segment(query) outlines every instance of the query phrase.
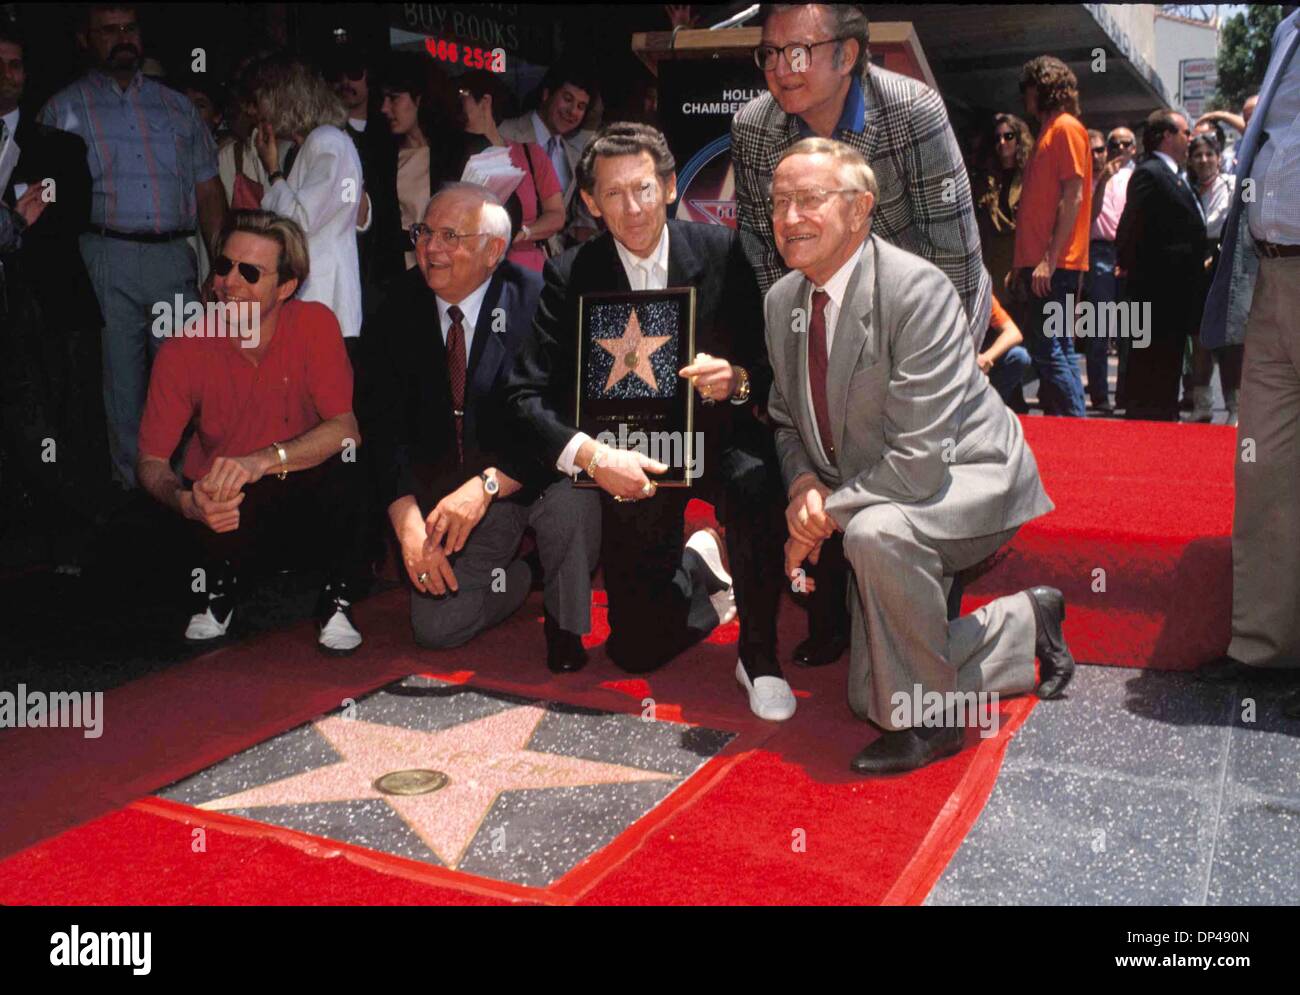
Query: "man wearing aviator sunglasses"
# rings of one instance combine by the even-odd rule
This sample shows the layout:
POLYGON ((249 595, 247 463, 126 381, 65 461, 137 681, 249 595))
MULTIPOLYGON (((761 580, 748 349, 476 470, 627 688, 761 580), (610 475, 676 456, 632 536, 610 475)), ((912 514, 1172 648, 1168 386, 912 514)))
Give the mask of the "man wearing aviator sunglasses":
POLYGON ((780 154, 802 138, 816 136, 839 139, 863 154, 875 169, 882 193, 874 228, 880 237, 930 260, 944 270, 960 295, 977 343, 989 325, 992 286, 984 267, 967 172, 941 98, 922 82, 869 64, 867 19, 856 6, 845 4, 769 5, 760 45, 753 52, 756 65, 763 71, 768 92, 749 102, 734 118, 731 137, 739 227, 757 236, 763 248, 758 262, 759 289, 765 291, 787 270, 776 249, 766 198, 780 154))
POLYGON ((352 589, 360 562, 360 469, 354 454, 362 439, 352 408, 352 373, 337 319, 323 303, 293 300, 309 271, 306 237, 295 221, 262 211, 235 211, 220 238, 214 262, 213 296, 226 309, 224 325, 215 316, 164 343, 154 364, 139 439, 138 480, 149 495, 187 520, 203 552, 204 586, 185 634, 191 643, 209 644, 227 635, 235 610, 238 578, 251 562, 271 557, 278 563, 325 559, 326 579, 317 607, 319 650, 332 656, 353 653, 363 640, 351 617, 352 589), (198 424, 185 449, 182 480, 174 475, 169 461, 189 424, 198 424))

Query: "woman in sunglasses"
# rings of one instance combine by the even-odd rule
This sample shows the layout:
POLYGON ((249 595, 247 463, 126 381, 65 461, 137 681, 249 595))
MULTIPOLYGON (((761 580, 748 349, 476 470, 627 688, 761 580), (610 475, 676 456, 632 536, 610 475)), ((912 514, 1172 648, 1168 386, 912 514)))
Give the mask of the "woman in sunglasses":
POLYGON ((1015 238, 1016 212, 1020 197, 1023 169, 1033 146, 1033 140, 1025 121, 1009 113, 997 113, 993 120, 991 148, 971 177, 971 189, 980 232, 983 260, 992 280, 994 294, 1006 305, 1005 278, 1012 265, 1015 238))
POLYGON ((276 60, 264 69, 257 94, 258 126, 254 137, 257 152, 269 179, 260 207, 296 221, 307 236, 312 268, 298 295, 301 300, 318 301, 328 306, 338 319, 345 341, 352 346, 360 333, 362 314, 357 232, 369 226, 369 204, 365 193, 361 162, 351 137, 343 130, 348 116, 339 98, 321 76, 297 60, 276 60), (278 144, 279 139, 290 139, 294 146, 282 161, 278 144))
MULTIPOLYGON (((1218 264, 1224 225, 1235 191, 1235 175, 1221 172, 1221 149, 1216 135, 1212 131, 1195 135, 1188 146, 1187 173, 1193 189, 1200 200, 1205 216, 1208 245, 1204 285, 1198 289, 1201 312, 1218 264)), ((1194 405, 1189 421, 1210 422, 1213 417, 1210 383, 1215 360, 1218 360, 1220 380, 1228 413, 1227 424, 1235 425, 1245 346, 1240 344, 1224 346, 1210 351, 1200 345, 1199 336, 1193 336, 1192 378, 1194 405)))

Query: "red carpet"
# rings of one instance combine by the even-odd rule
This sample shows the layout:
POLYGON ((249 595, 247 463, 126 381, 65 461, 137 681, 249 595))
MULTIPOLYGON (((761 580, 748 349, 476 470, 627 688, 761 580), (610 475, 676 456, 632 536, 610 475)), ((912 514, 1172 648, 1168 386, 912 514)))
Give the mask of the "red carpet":
MULTIPOLYGON (((0 790, 7 803, 0 834, 0 903, 436 904, 508 901, 597 904, 915 903, 923 900, 991 792, 1009 736, 1032 708, 1032 698, 1004 703, 1000 735, 981 741, 972 729, 963 753, 906 777, 868 781, 849 774, 846 763, 870 735, 847 708, 843 683, 847 664, 788 674, 799 698, 799 713, 778 726, 753 719, 733 679, 735 623, 647 680, 627 678, 597 653, 586 671, 557 681, 542 665, 543 643, 536 597, 515 619, 459 651, 417 651, 410 641, 405 594, 394 592, 361 604, 357 617, 368 637, 363 652, 345 661, 318 657, 306 626, 210 654, 105 694, 103 738, 88 741, 76 729, 9 729, 0 741, 0 790), (171 782, 411 672, 428 673, 533 697, 637 714, 652 696, 660 718, 737 731, 738 741, 629 831, 545 891, 506 885, 166 802, 141 799, 171 782), (194 827, 203 827, 205 849, 196 850, 194 827)), ((1007 556, 973 586, 967 606, 1037 582, 1060 586, 1071 603, 1066 633, 1081 660, 1141 666, 1190 667, 1226 647, 1229 605, 1232 429, 1028 418, 1026 429, 1058 511, 1020 531, 1007 556), (1105 591, 1094 591, 1096 569, 1105 570, 1105 591)), ((787 603, 779 624, 785 651, 803 634, 802 615, 787 603)), ((593 644, 604 637, 603 610, 599 609, 593 644)))
POLYGON ((996 597, 1042 583, 1062 588, 1067 600, 1066 636, 1077 659, 1093 663, 1176 670, 1189 670, 1227 651, 1231 617, 1231 530, 1236 429, 1222 426, 1033 417, 1021 420, 1056 511, 1023 527, 993 569, 967 588, 966 611, 996 597))

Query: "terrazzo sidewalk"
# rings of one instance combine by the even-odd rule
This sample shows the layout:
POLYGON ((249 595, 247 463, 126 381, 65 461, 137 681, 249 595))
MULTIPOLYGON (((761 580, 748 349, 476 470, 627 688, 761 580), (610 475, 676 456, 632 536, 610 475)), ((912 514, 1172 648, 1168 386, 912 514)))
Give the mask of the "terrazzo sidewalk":
POLYGON ((1205 686, 1186 674, 1081 666, 1064 700, 1040 702, 1009 744, 999 780, 980 818, 926 900, 929 905, 1023 904, 1186 905, 1283 905, 1300 903, 1300 723, 1280 715, 1281 691, 1263 686, 1205 686))

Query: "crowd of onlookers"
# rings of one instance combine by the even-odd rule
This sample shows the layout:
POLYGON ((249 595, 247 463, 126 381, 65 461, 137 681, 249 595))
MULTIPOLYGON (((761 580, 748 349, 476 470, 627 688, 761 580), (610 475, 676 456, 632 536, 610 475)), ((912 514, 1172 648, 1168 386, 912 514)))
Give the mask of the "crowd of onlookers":
MULTIPOLYGON (((1243 352, 1244 314, 1238 315, 1230 334, 1232 344, 1207 351, 1195 334, 1219 255, 1219 246, 1236 182, 1234 147, 1228 144, 1224 122, 1243 134, 1256 100, 1248 100, 1241 116, 1222 111, 1210 111, 1192 124, 1176 111, 1156 110, 1137 128, 1087 129, 1077 101, 1077 82, 1067 67, 1048 56, 1026 66, 1024 81, 1043 79, 1062 97, 1047 106, 1030 107, 1027 87, 1026 113, 1041 124, 1037 141, 1024 118, 1002 111, 967 143, 971 184, 984 259, 1000 307, 979 358, 1008 404, 1020 413, 1027 410, 1022 388, 1026 380, 1040 380, 1039 398, 1048 414, 1083 415, 1086 406, 1099 415, 1122 409, 1132 418, 1188 420, 1207 423, 1213 419, 1211 376, 1217 364, 1228 424, 1236 425, 1243 352), (1055 223, 1063 201, 1078 200, 1071 237, 1060 265, 1081 334, 1033 337, 1040 350, 1032 357, 1017 331, 1038 316, 1025 313, 1008 274, 1032 258, 1021 250, 1055 223), (1142 158, 1166 158, 1176 178, 1193 195, 1184 216, 1194 238, 1205 240, 1181 275, 1192 277, 1185 282, 1168 267, 1167 244, 1181 241, 1170 225, 1144 225, 1142 204, 1125 218, 1129 182, 1142 158), (1128 311, 1125 326, 1103 318, 1120 315, 1114 305, 1153 303, 1154 319, 1162 325, 1160 344, 1147 338, 1141 310, 1128 311), (1129 392, 1134 339, 1147 351, 1139 357, 1139 393, 1129 392), (1131 279, 1139 254, 1155 261, 1161 272, 1149 274, 1145 266, 1131 279), (1118 358, 1118 378, 1113 400, 1109 380, 1109 356, 1118 358), (1092 308, 1086 325, 1079 304, 1092 308), (1175 309, 1169 302, 1175 296, 1186 303, 1175 309), (1083 354, 1084 376, 1080 376, 1077 354, 1083 354)), ((1064 293, 1054 296, 1065 307, 1064 293)))
MULTIPOLYGON (((380 64, 341 44, 319 66, 285 52, 250 53, 223 88, 193 76, 167 82, 151 76, 135 7, 92 3, 78 26, 89 71, 27 113, 22 38, 0 26, 0 409, 2 482, 36 492, 50 531, 70 540, 137 486, 197 528, 212 573, 186 636, 200 643, 226 634, 237 573, 222 568, 295 532, 330 560, 319 612, 322 649, 347 654, 362 642, 349 614, 357 565, 375 553, 385 508, 413 588, 413 624, 429 645, 453 645, 518 608, 520 584, 499 604, 491 565, 530 574, 513 556, 525 527, 538 530, 543 573, 570 578, 565 596, 547 594, 548 661, 556 671, 581 667, 595 540, 573 530, 606 514, 605 561, 642 566, 605 573, 624 603, 673 603, 681 624, 642 632, 617 622, 631 657, 663 661, 741 608, 743 680, 760 715, 758 683, 777 674, 770 607, 772 563, 747 563, 733 601, 716 534, 682 547, 680 509, 664 498, 654 536, 622 504, 655 495, 639 461, 573 430, 569 416, 578 291, 657 290, 690 281, 723 344, 681 359, 707 425, 744 425, 769 464, 771 436, 761 416, 773 381, 763 337, 762 296, 793 268, 816 284, 807 377, 822 456, 836 463, 826 369, 852 266, 822 273, 817 254, 831 245, 887 244, 946 290, 950 358, 1011 425, 968 355, 1011 410, 1027 412, 1023 386, 1036 378, 1039 410, 1071 418, 1123 409, 1129 419, 1210 421, 1213 366, 1217 363, 1230 424, 1278 420, 1265 336, 1295 318, 1284 301, 1300 248, 1294 192, 1296 73, 1274 67, 1259 101, 1268 129, 1246 129, 1255 105, 1199 119, 1157 108, 1133 129, 1088 130, 1074 72, 1049 54, 1025 62, 1019 77, 1024 117, 1000 111, 962 153, 940 94, 911 78, 870 65, 867 18, 853 5, 773 5, 753 57, 768 87, 733 115, 730 135, 738 233, 677 222, 671 248, 665 218, 677 195, 674 156, 659 129, 620 121, 599 130, 601 87, 580 62, 557 61, 519 115, 497 72, 475 68, 452 78, 422 52, 388 52, 380 64), (695 576, 697 592, 679 603, 664 585, 638 592, 651 559, 664 578, 695 576), (789 157, 811 157, 796 174, 826 179, 777 194, 775 170, 789 157), (1248 316, 1257 342, 1243 402, 1243 345, 1248 316), (619 507, 568 487, 585 472, 619 507), (252 307, 255 318, 202 315, 211 303, 252 307), (468 575, 482 598, 437 600, 468 575), (236 329, 240 349, 213 340, 222 326, 236 329), (1113 349, 1120 373, 1113 402, 1107 373, 1113 349), (1228 148, 1223 123, 1245 136, 1228 148)), ((808 665, 832 661, 848 644, 844 560, 825 554, 807 639, 794 656, 808 665)), ((895 457, 908 448, 906 422, 930 410, 905 356, 889 380, 852 379, 910 400, 869 427, 895 457)), ((781 504, 772 478, 722 505, 767 538, 781 504)), ((1257 440, 1278 450, 1267 473, 1293 459, 1294 418, 1257 440)), ((758 553, 729 534, 732 563, 758 553)), ((1283 408, 1299 395, 1282 360, 1283 408)), ((812 550, 824 539, 803 526, 790 532, 812 550)), ((914 287, 891 287, 879 297, 908 302, 914 287)), ((627 118, 654 114, 650 90, 627 118)), ((733 467, 717 471, 730 487, 746 475, 733 467)), ((794 710, 787 687, 774 711, 794 710)))

